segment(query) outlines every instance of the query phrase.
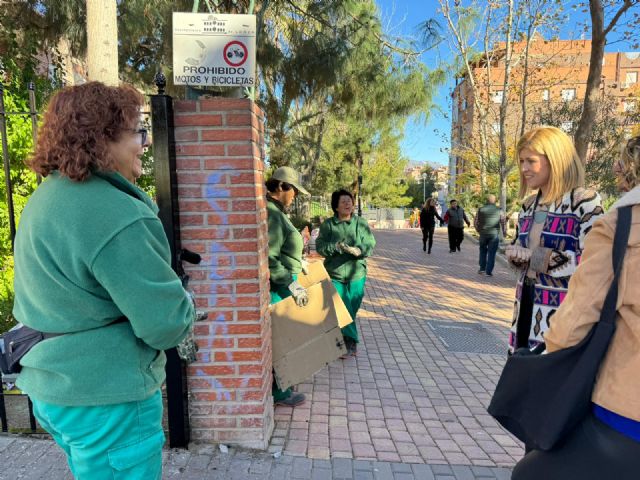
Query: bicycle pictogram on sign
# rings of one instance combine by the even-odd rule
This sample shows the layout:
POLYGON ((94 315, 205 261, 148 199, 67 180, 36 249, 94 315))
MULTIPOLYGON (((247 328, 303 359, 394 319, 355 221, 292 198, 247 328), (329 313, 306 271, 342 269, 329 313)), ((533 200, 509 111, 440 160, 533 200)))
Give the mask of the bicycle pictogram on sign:
POLYGON ((223 50, 223 55, 225 62, 229 65, 233 67, 238 67, 244 64, 248 57, 248 50, 246 46, 240 41, 235 40, 226 44, 223 50))

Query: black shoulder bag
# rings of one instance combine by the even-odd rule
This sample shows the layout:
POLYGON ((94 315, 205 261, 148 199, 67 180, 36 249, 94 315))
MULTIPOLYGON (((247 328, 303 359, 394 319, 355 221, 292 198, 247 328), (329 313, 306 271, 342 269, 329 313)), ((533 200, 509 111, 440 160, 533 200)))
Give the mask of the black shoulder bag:
POLYGON ((585 338, 577 345, 551 353, 538 355, 525 348, 518 349, 507 361, 493 395, 488 411, 502 426, 530 447, 542 450, 550 450, 564 438, 588 415, 596 376, 615 331, 616 310, 619 278, 628 241, 631 223, 631 207, 618 208, 618 220, 614 238, 612 255, 614 276, 604 302, 599 321, 595 324, 585 338))
MULTIPOLYGON (((65 333, 45 333, 31 328, 20 324, 0 336, 0 369, 3 374, 15 374, 20 373, 22 367, 20 361, 29 351, 34 346, 44 340, 67 334, 65 333)), ((108 326, 128 321, 126 317, 123 316, 104 326, 108 326)), ((79 333, 77 332, 67 332, 70 333, 79 333)))

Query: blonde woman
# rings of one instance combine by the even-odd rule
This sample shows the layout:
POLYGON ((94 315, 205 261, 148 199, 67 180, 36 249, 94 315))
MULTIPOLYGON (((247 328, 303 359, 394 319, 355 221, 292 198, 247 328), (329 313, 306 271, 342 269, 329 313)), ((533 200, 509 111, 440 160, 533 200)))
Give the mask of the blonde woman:
POLYGON ((582 263, 571 280, 568 295, 554 317, 551 327, 545 336, 546 348, 551 352, 572 346, 580 342, 599 319, 607 292, 613 279, 612 256, 613 240, 618 218, 618 208, 632 206, 632 223, 622 270, 619 279, 616 324, 616 331, 600 369, 592 396, 592 413, 555 449, 549 452, 531 451, 519 462, 513 473, 513 480, 544 479, 569 479, 592 480, 609 478, 622 480, 639 478, 640 466, 640 382, 637 375, 640 368, 640 312, 638 305, 640 289, 640 135, 627 141, 620 159, 614 166, 619 188, 627 192, 594 226, 587 239, 582 263))
POLYGON ((531 348, 543 342, 543 335, 548 330, 551 319, 566 296, 569 280, 579 264, 586 236, 595 222, 603 213, 600 196, 597 192, 583 188, 584 180, 584 168, 576 152, 571 139, 561 130, 554 127, 543 126, 534 129, 522 136, 517 145, 517 151, 520 167, 520 196, 525 199, 518 220, 518 233, 514 244, 509 246, 505 252, 509 261, 522 271, 517 284, 513 319, 509 342, 509 350, 525 347, 531 348))

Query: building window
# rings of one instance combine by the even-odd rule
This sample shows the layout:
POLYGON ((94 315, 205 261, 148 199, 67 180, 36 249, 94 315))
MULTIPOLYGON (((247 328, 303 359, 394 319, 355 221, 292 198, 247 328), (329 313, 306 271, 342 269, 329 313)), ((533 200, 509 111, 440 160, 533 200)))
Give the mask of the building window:
POLYGON ((562 89, 561 93, 561 97, 563 101, 571 101, 575 99, 576 95, 576 90, 574 89, 562 89))
POLYGON ((467 109, 467 99, 463 99, 462 105, 462 109, 463 111, 467 109))
POLYGON ((573 129, 573 122, 569 121, 565 121, 564 123, 563 121, 560 127, 563 131, 567 133, 571 133, 573 129))
POLYGON ((625 112, 629 112, 634 111, 636 106, 636 102, 633 100, 624 100, 623 103, 623 111, 625 112))
POLYGON ((628 87, 632 85, 635 85, 638 81, 638 72, 634 71, 630 72, 626 72, 626 77, 625 81, 626 87, 628 87))
POLYGON ((550 93, 549 89, 544 89, 542 92, 542 100, 545 101, 549 101, 550 99, 550 93))
POLYGON ((492 102, 498 104, 500 104, 502 101, 504 92, 502 90, 499 90, 492 92, 491 96, 492 98, 492 102))

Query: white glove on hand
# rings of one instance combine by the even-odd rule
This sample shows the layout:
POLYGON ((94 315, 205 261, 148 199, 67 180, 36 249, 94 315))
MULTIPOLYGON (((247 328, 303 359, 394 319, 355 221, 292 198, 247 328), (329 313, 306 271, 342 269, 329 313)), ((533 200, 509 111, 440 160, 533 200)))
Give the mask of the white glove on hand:
POLYGON ((307 290, 303 287, 295 280, 288 286, 289 291, 291 292, 294 299, 298 307, 305 307, 308 303, 308 295, 307 290))
POLYGON ((343 252, 347 253, 355 257, 359 257, 362 253, 360 248, 356 247, 354 247, 343 244, 342 247, 343 252))
POLYGON ((309 273, 309 262, 303 259, 301 261, 301 265, 302 273, 306 275, 309 273))

